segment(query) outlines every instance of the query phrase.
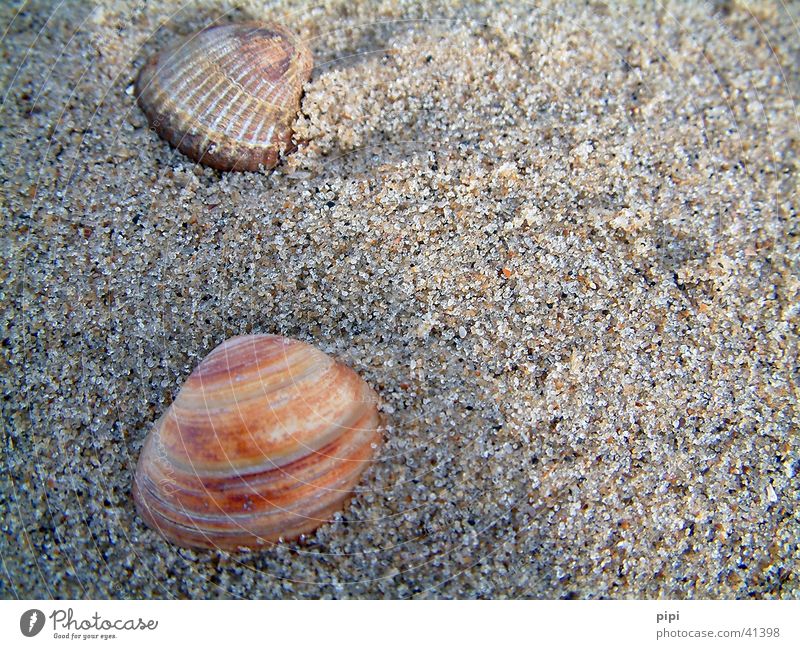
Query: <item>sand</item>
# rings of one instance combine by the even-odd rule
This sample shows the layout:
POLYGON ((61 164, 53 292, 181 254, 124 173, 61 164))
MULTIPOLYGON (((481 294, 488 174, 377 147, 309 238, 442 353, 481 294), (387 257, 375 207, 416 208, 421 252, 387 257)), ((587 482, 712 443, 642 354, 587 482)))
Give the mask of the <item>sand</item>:
POLYGON ((774 2, 514 3, 332 1, 324 4, 206 2, 185 7, 159 2, 2 3, 2 103, 0 115, 2 252, 2 472, 0 476, 0 595, 9 598, 794 598, 800 596, 798 333, 800 302, 798 211, 800 49, 798 4, 774 2), (246 554, 177 549, 146 527, 133 509, 130 480, 144 437, 198 361, 226 337, 251 332, 279 333, 311 342, 352 366, 380 393, 389 422, 381 452, 345 511, 302 542, 246 554), (130 87, 139 67, 154 50, 210 21, 277 18, 309 40, 317 62, 296 129, 306 144, 274 173, 222 173, 197 166, 150 132, 130 87))

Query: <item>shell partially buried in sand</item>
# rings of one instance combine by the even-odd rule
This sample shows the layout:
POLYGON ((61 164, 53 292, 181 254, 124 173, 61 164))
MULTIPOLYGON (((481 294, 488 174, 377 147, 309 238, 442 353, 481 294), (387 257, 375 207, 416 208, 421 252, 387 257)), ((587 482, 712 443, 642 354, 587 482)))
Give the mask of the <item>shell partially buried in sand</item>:
POLYGON ((381 437, 377 394, 354 372, 309 344, 277 336, 256 335, 232 338, 214 349, 190 375, 169 410, 158 420, 146 440, 136 470, 133 492, 139 513, 149 525, 178 545, 232 550, 295 538, 318 527, 343 506, 372 459, 381 437))
POLYGON ((292 125, 298 112, 304 84, 310 77, 313 65, 309 48, 282 25, 249 22, 239 24, 212 26, 184 39, 152 57, 140 71, 135 84, 135 91, 139 104, 158 134, 195 161, 223 170, 257 170, 261 164, 268 169, 276 165, 282 152, 292 150, 292 125))

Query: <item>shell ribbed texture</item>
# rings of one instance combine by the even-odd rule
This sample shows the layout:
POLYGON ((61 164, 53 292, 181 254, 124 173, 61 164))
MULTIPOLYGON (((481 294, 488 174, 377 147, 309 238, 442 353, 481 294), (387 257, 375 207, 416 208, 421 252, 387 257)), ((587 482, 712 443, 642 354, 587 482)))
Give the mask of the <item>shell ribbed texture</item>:
POLYGON ((147 523, 176 544, 187 546, 235 549, 295 538, 318 527, 345 503, 370 461, 381 438, 376 394, 356 373, 308 344, 286 338, 262 335, 232 338, 213 350, 192 373, 168 411, 160 418, 146 440, 138 463, 134 485, 134 495, 138 510, 147 523))
POLYGON ((158 53, 147 62, 138 75, 135 87, 138 102, 158 134, 194 160, 223 170, 255 170, 261 165, 268 169, 276 165, 282 152, 291 150, 292 124, 298 112, 304 83, 310 78, 313 65, 311 53, 305 44, 284 27, 276 24, 244 23, 209 27, 158 53))

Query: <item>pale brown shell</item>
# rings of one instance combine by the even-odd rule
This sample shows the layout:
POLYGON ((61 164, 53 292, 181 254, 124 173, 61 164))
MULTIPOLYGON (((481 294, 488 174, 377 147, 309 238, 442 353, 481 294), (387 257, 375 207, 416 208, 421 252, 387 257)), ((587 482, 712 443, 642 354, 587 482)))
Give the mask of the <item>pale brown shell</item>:
POLYGON ((289 540, 314 530, 344 505, 373 456, 381 437, 377 395, 356 373, 307 343, 277 336, 257 335, 232 338, 214 349, 191 374, 171 406, 157 422, 145 441, 135 473, 133 493, 139 514, 151 526, 177 545, 235 550, 246 547, 255 548, 271 542, 289 540))
POLYGON ((268 169, 276 165, 281 154, 292 149, 292 125, 298 112, 304 83, 311 77, 312 56, 308 47, 287 29, 279 24, 247 23, 213 26, 184 39, 152 57, 141 70, 135 84, 136 96, 151 125, 159 135, 195 161, 223 170, 255 170, 261 165, 268 169))

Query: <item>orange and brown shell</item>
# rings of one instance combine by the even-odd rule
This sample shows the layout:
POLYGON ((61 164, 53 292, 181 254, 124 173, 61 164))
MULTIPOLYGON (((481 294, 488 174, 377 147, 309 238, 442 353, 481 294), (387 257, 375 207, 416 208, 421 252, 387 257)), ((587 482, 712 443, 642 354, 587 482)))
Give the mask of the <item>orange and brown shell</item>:
POLYGON ((381 437, 377 395, 356 373, 309 344, 271 334, 233 337, 213 350, 190 375, 172 405, 156 423, 144 443, 135 474, 133 493, 139 514, 151 526, 177 545, 231 550, 259 547, 272 542, 294 539, 317 528, 343 507, 374 455, 381 437))
POLYGON ((136 96, 151 125, 159 135, 192 159, 217 169, 245 171, 275 167, 282 153, 292 151, 292 126, 298 112, 304 84, 310 78, 313 65, 311 52, 301 40, 281 25, 249 22, 208 27, 155 55, 142 67, 135 84, 136 96))

